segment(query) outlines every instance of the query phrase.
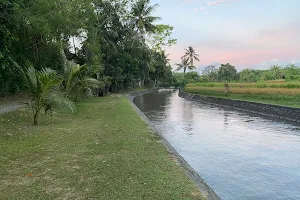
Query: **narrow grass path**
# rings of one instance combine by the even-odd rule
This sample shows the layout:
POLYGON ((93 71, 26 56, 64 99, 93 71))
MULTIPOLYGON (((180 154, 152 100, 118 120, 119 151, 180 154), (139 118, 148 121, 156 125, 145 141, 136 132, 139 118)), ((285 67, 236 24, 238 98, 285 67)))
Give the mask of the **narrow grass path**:
POLYGON ((134 110, 126 98, 116 96, 96 99, 85 102, 78 103, 78 113, 74 115, 62 112, 53 113, 53 117, 41 115, 40 126, 31 126, 31 111, 24 108, 20 110, 0 115, 0 199, 97 199, 114 200, 169 199, 202 199, 201 195, 195 184, 187 178, 183 169, 178 166, 159 141, 159 138, 152 133, 134 110))
POLYGON ((1 114, 17 110, 25 106, 23 105, 25 104, 23 104, 16 102, 12 102, 11 104, 3 105, 1 106, 0 104, 0 114, 1 114))

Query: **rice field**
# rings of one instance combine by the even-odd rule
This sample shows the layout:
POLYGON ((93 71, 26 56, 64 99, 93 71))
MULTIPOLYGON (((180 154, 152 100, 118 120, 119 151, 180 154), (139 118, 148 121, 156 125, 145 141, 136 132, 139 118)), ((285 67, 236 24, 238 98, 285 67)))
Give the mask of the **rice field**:
POLYGON ((273 104, 296 107, 300 107, 300 82, 285 82, 281 80, 276 80, 274 81, 263 82, 251 83, 228 83, 229 88, 227 94, 225 91, 224 83, 215 83, 217 82, 209 83, 200 83, 188 84, 184 89, 186 92, 198 94, 205 96, 211 96, 215 97, 228 98, 240 100, 246 100, 259 102, 273 104))
MULTIPOLYGON (((300 89, 294 88, 257 88, 243 87, 245 88, 239 87, 229 87, 229 93, 238 94, 279 94, 293 96, 300 95, 300 89)), ((194 86, 188 86, 185 88, 191 92, 211 92, 224 93, 224 88, 220 87, 212 87, 194 86)))
MULTIPOLYGON (((228 83, 230 89, 231 88, 277 88, 300 89, 300 82, 277 82, 273 81, 275 82, 266 82, 248 83, 228 83)), ((224 83, 221 83, 211 82, 209 83, 202 83, 188 84, 192 86, 213 87, 224 87, 224 83)))

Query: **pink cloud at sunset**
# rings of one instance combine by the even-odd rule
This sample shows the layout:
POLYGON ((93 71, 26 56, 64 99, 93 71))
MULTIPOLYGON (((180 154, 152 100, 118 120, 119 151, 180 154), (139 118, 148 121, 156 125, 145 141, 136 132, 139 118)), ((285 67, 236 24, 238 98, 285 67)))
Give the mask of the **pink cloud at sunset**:
POLYGON ((174 26, 173 36, 178 40, 177 44, 166 50, 170 54, 169 58, 173 64, 180 62, 182 56, 185 48, 192 45, 200 56, 201 63, 196 63, 197 68, 202 68, 213 63, 230 63, 234 65, 239 69, 248 68, 266 68, 268 64, 276 64, 285 65, 289 63, 300 61, 300 13, 298 9, 300 5, 300 0, 287 0, 283 1, 265 0, 183 0, 165 1, 153 0, 161 5, 158 15, 163 17, 163 22, 174 26))
MULTIPOLYGON (((270 60, 291 60, 299 58, 300 46, 300 37, 296 37, 300 34, 300 27, 296 26, 286 28, 281 29, 268 29, 257 32, 250 37, 235 41, 231 39, 225 40, 210 40, 196 43, 192 46, 199 52, 201 62, 197 65, 204 66, 213 63, 226 63, 228 62, 234 64, 238 68, 243 68, 251 66, 259 66, 263 62, 270 60)), ((180 45, 171 48, 167 50, 170 52, 170 57, 175 63, 180 62, 180 58, 183 53, 185 47, 180 45)))

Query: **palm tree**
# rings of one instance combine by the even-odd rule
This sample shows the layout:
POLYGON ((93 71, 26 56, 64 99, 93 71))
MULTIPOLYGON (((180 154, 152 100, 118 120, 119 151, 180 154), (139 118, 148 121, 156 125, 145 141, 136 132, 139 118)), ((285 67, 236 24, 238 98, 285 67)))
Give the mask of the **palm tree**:
POLYGON ((190 66, 193 66, 195 69, 194 64, 194 60, 198 61, 199 63, 200 59, 199 61, 199 56, 200 55, 196 54, 196 52, 193 47, 189 46, 186 50, 185 48, 185 53, 183 57, 184 58, 188 60, 190 66))
POLYGON ((101 86, 101 82, 96 79, 87 76, 88 67, 86 65, 82 66, 79 65, 74 63, 75 62, 68 61, 65 66, 64 71, 64 85, 67 96, 71 99, 75 101, 76 101, 81 97, 92 97, 93 93, 92 89, 95 88, 100 88, 101 86))
POLYGON ((138 33, 143 34, 147 33, 148 32, 152 33, 155 32, 156 28, 156 27, 153 23, 156 21, 161 19, 160 17, 156 17, 152 16, 151 15, 155 9, 160 5, 158 4, 154 4, 152 7, 150 4, 150 0, 139 0, 133 5, 131 15, 131 23, 133 27, 138 33))
POLYGON ((185 58, 182 58, 182 59, 181 63, 175 65, 179 66, 178 67, 176 70, 178 71, 183 69, 184 70, 184 74, 185 74, 187 67, 190 71, 191 70, 195 69, 195 67, 190 65, 189 60, 185 58))
POLYGON ((24 79, 30 95, 31 99, 29 103, 33 111, 33 121, 34 125, 37 125, 40 112, 44 107, 45 111, 51 109, 56 106, 63 108, 70 111, 74 113, 76 110, 74 103, 69 100, 63 95, 59 92, 59 86, 62 81, 61 79, 54 70, 47 68, 38 71, 32 67, 27 68, 25 70, 19 66, 18 67, 24 79))
POLYGON ((277 79, 281 78, 283 76, 282 69, 281 67, 277 65, 273 65, 270 69, 272 75, 272 79, 276 80, 277 79))

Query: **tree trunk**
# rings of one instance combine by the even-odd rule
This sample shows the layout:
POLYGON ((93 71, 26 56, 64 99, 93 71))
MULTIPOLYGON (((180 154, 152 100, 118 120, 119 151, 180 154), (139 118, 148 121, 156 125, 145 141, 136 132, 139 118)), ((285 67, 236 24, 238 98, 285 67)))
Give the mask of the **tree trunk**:
POLYGON ((73 35, 73 42, 74 54, 76 57, 76 50, 75 39, 73 35))
POLYGON ((39 109, 36 109, 34 112, 34 118, 33 116, 34 124, 34 125, 38 125, 39 109))
POLYGON ((141 84, 142 88, 144 88, 145 80, 145 78, 143 76, 141 84))

